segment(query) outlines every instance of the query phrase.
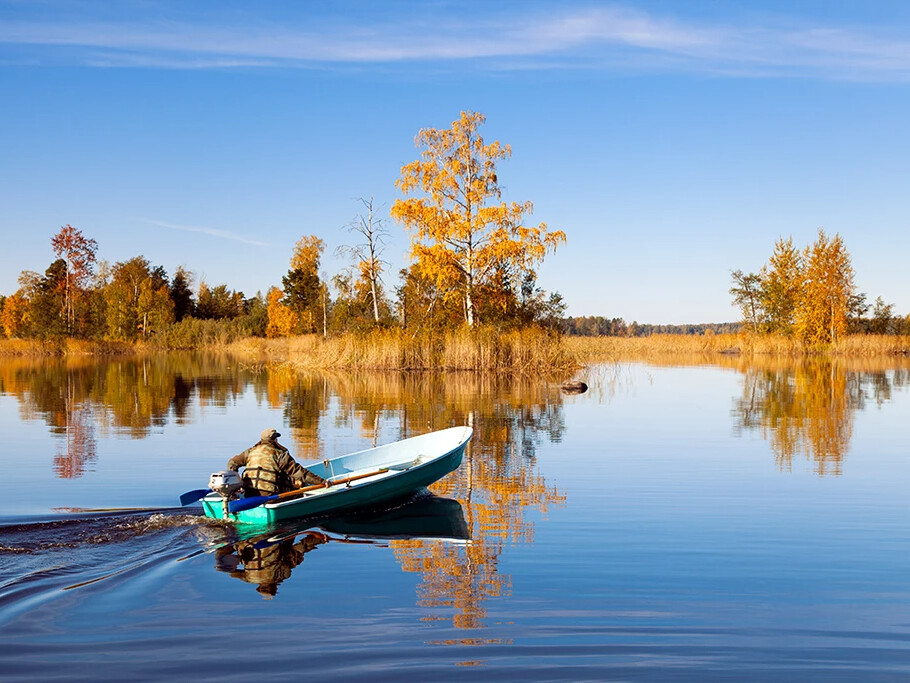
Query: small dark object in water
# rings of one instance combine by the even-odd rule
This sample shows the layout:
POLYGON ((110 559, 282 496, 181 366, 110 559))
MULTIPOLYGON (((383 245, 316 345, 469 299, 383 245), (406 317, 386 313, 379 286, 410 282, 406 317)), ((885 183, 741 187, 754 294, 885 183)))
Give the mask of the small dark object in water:
POLYGON ((581 381, 570 381, 562 384, 561 388, 564 393, 571 394, 580 394, 586 392, 588 388, 587 384, 581 381))

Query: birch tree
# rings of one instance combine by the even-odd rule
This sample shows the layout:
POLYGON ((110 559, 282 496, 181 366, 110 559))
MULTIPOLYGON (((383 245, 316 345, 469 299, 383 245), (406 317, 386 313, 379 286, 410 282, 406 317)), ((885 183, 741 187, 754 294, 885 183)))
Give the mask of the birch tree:
POLYGON ((761 303, 768 331, 788 334, 792 332, 797 307, 803 282, 803 266, 801 254, 794 245, 792 237, 785 240, 781 238, 776 242, 774 251, 767 265, 761 270, 761 303))
POLYGON ((65 322, 67 334, 73 334, 76 330, 76 303, 84 292, 85 286, 92 274, 92 269, 96 259, 97 243, 94 239, 85 238, 81 231, 68 224, 61 227, 60 231, 51 240, 54 253, 66 262, 66 271, 64 281, 64 299, 62 315, 65 322))
POLYGON ((422 129, 415 138, 416 145, 423 150, 419 159, 403 167, 396 185, 407 198, 395 200, 391 215, 412 233, 412 254, 425 274, 435 280, 440 289, 460 295, 465 320, 470 327, 477 322, 475 295, 504 264, 518 275, 533 267, 567 240, 563 231, 549 231, 545 222, 534 226, 524 224, 525 216, 533 211, 532 202, 503 202, 496 167, 498 162, 511 157, 511 147, 495 141, 487 145, 478 132, 486 117, 482 113, 464 112, 448 129, 422 129))
POLYGON ((374 321, 377 325, 380 321, 381 274, 386 263, 381 258, 388 233, 381 218, 375 214, 373 196, 368 199, 359 198, 363 211, 347 226, 349 231, 360 234, 364 241, 351 246, 343 245, 337 251, 351 256, 368 291, 374 321))
POLYGON ((803 258, 805 263, 804 285, 797 310, 795 328, 798 336, 811 343, 832 343, 846 333, 851 309, 855 297, 854 276, 851 260, 840 235, 828 238, 823 229, 819 229, 818 238, 812 246, 806 248, 803 258))

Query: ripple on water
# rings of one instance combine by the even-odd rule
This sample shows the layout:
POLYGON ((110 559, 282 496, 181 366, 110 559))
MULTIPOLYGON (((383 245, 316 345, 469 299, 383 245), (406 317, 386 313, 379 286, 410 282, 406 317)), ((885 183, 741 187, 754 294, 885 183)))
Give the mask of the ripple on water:
POLYGON ((3 617, 0 622, 55 596, 62 591, 81 587, 132 571, 139 571, 164 558, 173 558, 198 548, 199 542, 218 543, 229 532, 222 523, 194 514, 167 512, 88 515, 0 526, 0 607, 3 617))

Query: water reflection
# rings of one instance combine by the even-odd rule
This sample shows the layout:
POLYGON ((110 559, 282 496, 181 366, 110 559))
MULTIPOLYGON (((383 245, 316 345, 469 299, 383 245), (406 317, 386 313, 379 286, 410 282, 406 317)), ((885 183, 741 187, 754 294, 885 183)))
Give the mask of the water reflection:
POLYGON ((422 494, 392 509, 379 512, 366 512, 320 520, 316 530, 312 521, 301 520, 273 528, 266 532, 229 542, 216 550, 216 569, 248 583, 255 584, 257 592, 269 599, 277 594, 278 586, 291 575, 292 570, 302 563, 305 554, 328 542, 381 544, 394 547, 421 548, 440 545, 440 541, 467 541, 470 537, 462 506, 458 501, 427 494, 422 494))
POLYGON ((862 357, 818 356, 803 358, 706 354, 683 354, 648 359, 648 365, 667 367, 718 367, 735 370, 742 374, 742 394, 734 399, 733 415, 736 420, 734 430, 737 435, 751 431, 757 432, 768 441, 779 469, 791 472, 794 458, 807 457, 818 476, 840 475, 851 444, 855 414, 873 403, 878 407, 892 400, 893 391, 910 387, 910 358, 888 356, 862 357))
POLYGON ((29 359, 5 359, 0 365, 0 393, 15 396, 19 401, 21 419, 44 421, 60 439, 54 462, 57 477, 74 478, 82 475, 95 459, 98 437, 113 432, 123 433, 135 438, 145 438, 155 427, 161 427, 172 420, 178 424, 189 422, 190 405, 225 405, 227 401, 243 392, 245 384, 223 359, 212 355, 193 354, 179 355, 175 354, 99 361, 90 357, 71 356, 37 361, 29 359))
POLYGON ((907 386, 910 373, 906 367, 889 368, 875 367, 868 361, 860 363, 837 359, 816 358, 797 361, 773 360, 752 363, 744 369, 742 396, 735 400, 734 411, 738 430, 756 430, 769 441, 777 463, 782 470, 791 471, 794 457, 804 456, 811 461, 815 472, 821 476, 841 474, 845 457, 849 451, 855 414, 871 400, 878 405, 890 400, 893 388, 907 386))
POLYGON ((242 581, 256 585, 256 590, 267 600, 277 595, 278 585, 291 576, 291 571, 302 562, 306 553, 329 540, 326 535, 312 530, 299 535, 281 540, 273 541, 268 538, 245 540, 223 546, 216 551, 216 569, 242 581))
MULTIPOLYGON (((445 620, 464 630, 484 627, 487 599, 510 595, 513 577, 500 571, 500 558, 506 544, 534 542, 534 516, 565 502, 565 494, 548 484, 535 465, 538 444, 561 440, 566 427, 560 381, 454 373, 317 374, 305 375, 280 367, 248 367, 219 355, 175 354, 152 357, 98 360, 70 358, 41 361, 16 360, 0 364, 0 392, 17 398, 23 418, 43 420, 59 438, 55 472, 58 477, 77 477, 93 468, 97 439, 114 431, 142 439, 168 422, 191 423, 195 407, 232 405, 237 397, 251 392, 260 404, 282 410, 298 461, 323 459, 328 443, 336 447, 340 436, 353 431, 360 442, 384 443, 453 425, 471 424, 476 432, 460 469, 432 487, 434 493, 452 500, 469 544, 438 543, 406 530, 384 536, 404 571, 418 575, 418 603, 427 610, 426 620, 445 620)), ((278 587, 322 540, 305 532, 291 529, 289 537, 264 546, 261 540, 234 539, 219 553, 218 566, 238 578, 256 585, 265 596, 278 595, 278 587)))
POLYGON ((473 374, 318 374, 302 376, 279 369, 268 373, 267 398, 273 407, 282 407, 301 460, 322 459, 327 440, 320 431, 327 428, 319 415, 330 414, 332 430, 351 429, 376 444, 458 424, 472 424, 475 434, 461 468, 430 488, 434 493, 459 501, 473 542, 466 545, 438 544, 415 538, 393 540, 389 542, 404 571, 419 573, 418 603, 429 610, 426 620, 447 620, 459 629, 483 628, 486 611, 484 604, 490 598, 510 595, 512 578, 499 572, 499 559, 507 542, 533 543, 534 527, 529 515, 565 502, 565 495, 546 483, 535 467, 536 446, 542 439, 559 442, 565 429, 563 405, 557 386, 543 382, 473 374))

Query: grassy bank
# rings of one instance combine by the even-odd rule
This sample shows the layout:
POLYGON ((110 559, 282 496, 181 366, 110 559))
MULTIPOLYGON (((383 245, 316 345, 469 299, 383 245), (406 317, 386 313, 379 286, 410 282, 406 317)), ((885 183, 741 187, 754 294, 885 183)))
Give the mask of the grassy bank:
POLYGON ((853 335, 823 347, 810 347, 793 338, 776 335, 758 335, 746 333, 735 334, 699 335, 654 335, 647 337, 569 337, 565 339, 566 350, 581 364, 593 362, 636 358, 645 359, 671 355, 807 356, 812 355, 859 356, 887 356, 910 354, 910 337, 890 335, 853 335))

